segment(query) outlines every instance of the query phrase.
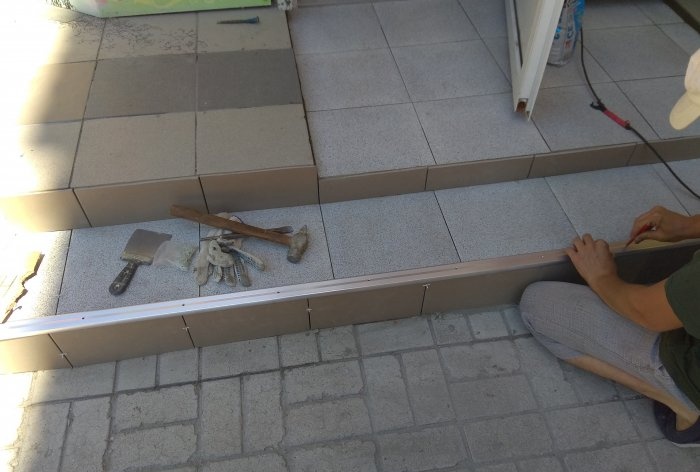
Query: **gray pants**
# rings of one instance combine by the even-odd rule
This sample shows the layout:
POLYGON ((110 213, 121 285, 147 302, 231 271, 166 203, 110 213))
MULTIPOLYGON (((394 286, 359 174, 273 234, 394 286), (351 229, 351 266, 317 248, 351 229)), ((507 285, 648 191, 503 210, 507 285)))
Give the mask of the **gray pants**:
POLYGON ((557 357, 564 360, 586 355, 596 358, 614 366, 670 394, 694 411, 700 411, 677 387, 662 364, 659 355, 659 334, 650 331, 614 312, 587 286, 557 282, 539 282, 531 285, 526 289, 521 300, 520 308, 523 321, 536 339, 557 357))

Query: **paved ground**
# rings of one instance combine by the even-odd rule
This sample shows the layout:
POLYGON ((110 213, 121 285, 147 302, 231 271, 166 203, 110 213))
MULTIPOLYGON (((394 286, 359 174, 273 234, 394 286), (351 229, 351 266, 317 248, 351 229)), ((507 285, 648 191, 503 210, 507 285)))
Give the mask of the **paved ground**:
POLYGON ((619 387, 558 363, 525 332, 514 307, 487 312, 451 313, 255 340, 74 369, 7 376, 1 379, 3 397, 0 459, 6 470, 23 471, 253 471, 259 472, 336 471, 487 471, 491 472, 696 471, 700 468, 700 452, 677 448, 662 439, 651 418, 649 401, 619 387))

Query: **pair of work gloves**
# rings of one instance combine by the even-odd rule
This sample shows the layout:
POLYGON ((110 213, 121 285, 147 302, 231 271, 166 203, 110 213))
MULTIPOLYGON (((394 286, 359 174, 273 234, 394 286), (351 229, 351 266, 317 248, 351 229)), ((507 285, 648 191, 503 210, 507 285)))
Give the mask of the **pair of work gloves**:
MULTIPOLYGON (((261 259, 241 249, 243 238, 232 235, 230 231, 219 229, 212 229, 200 242, 200 247, 195 266, 196 279, 199 286, 205 285, 211 277, 217 282, 223 282, 229 286, 234 287, 239 284, 244 287, 250 287, 251 282, 245 265, 250 265, 263 272, 265 265, 261 259)), ((240 222, 239 218, 228 213, 219 213, 217 216, 240 222)))

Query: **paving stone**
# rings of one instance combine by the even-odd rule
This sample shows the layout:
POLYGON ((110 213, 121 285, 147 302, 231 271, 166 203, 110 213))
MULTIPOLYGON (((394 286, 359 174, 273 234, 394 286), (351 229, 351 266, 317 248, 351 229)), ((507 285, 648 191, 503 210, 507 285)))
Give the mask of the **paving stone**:
POLYGON ((482 417, 520 413, 537 408, 537 404, 530 388, 526 377, 521 375, 510 377, 503 377, 492 379, 483 379, 462 383, 452 384, 452 390, 457 413, 460 419, 472 419, 482 417))
POLYGON ((612 401, 619 399, 618 391, 615 387, 615 383, 611 381, 565 363, 561 363, 565 379, 572 385, 578 396, 580 402, 584 404, 593 403, 598 403, 612 401))
POLYGON ((284 472, 288 472, 283 458, 277 454, 265 454, 265 455, 243 458, 220 462, 215 462, 203 465, 201 469, 202 472, 217 472, 246 471, 284 472))
POLYGON ((464 346, 454 346, 441 348, 440 352, 443 357, 448 376, 454 380, 462 380, 480 377, 512 374, 520 370, 520 364, 514 348, 512 342, 505 340, 486 343, 480 343, 464 346))
POLYGON ((385 472, 414 472, 423 471, 435 468, 443 468, 457 465, 460 461, 466 458, 466 454, 459 431, 455 426, 424 429, 417 432, 380 435, 378 441, 380 446, 382 467, 385 472))
POLYGON ((616 402, 547 412, 546 416, 558 448, 563 450, 606 445, 610 446, 620 442, 636 440, 638 436, 622 402, 616 402))
POLYGON ((61 472, 69 472, 102 471, 102 461, 107 445, 110 422, 110 397, 99 398, 73 402, 71 413, 72 420, 65 437, 63 459, 61 472))
POLYGON ((368 402, 375 431, 381 431, 413 425, 413 417, 410 407, 405 385, 398 360, 392 356, 383 356, 362 359, 367 385, 368 402))
POLYGON ((83 397, 93 395, 110 394, 113 390, 115 363, 106 363, 70 369, 63 369, 37 372, 35 376, 32 390, 31 401, 35 403, 39 402, 83 397))
POLYGON ((141 392, 121 394, 116 397, 116 413, 114 414, 113 427, 117 432, 122 430, 160 423, 168 423, 193 419, 197 418, 197 396, 193 385, 185 385, 178 387, 165 388, 154 391, 141 392))
POLYGON ((478 34, 466 16, 458 2, 454 0, 412 0, 399 4, 395 2, 387 2, 375 3, 374 7, 390 47, 434 43, 439 43, 478 39, 478 34))
POLYGON ((290 472, 308 472, 312 471, 335 472, 376 472, 374 443, 367 441, 350 441, 323 446, 297 450, 289 454, 288 461, 290 472))
POLYGON ((543 458, 532 459, 521 461, 518 464, 519 472, 565 472, 559 460, 554 457, 545 457, 543 458))
POLYGON ((156 366, 157 356, 144 357, 124 360, 117 362, 117 375, 116 390, 121 391, 135 389, 141 389, 155 387, 156 366))
POLYGON ((196 451, 196 435, 193 425, 172 425, 167 427, 137 431, 129 433, 116 435, 112 440, 108 460, 108 470, 124 470, 132 468, 162 467, 184 463, 196 451))
POLYGON ((199 435, 200 453, 205 457, 213 457, 229 455, 241 452, 241 410, 240 381, 238 377, 215 381, 201 383, 200 402, 201 411, 199 435))
POLYGON ((21 429, 20 436, 22 440, 15 470, 22 471, 58 471, 62 445, 68 417, 69 403, 60 403, 58 404, 37 406, 26 409, 21 429))
POLYGON ((315 8, 311 7, 293 10, 289 16, 289 26, 294 48, 296 54, 324 53, 354 50, 386 48, 387 44, 378 20, 371 4, 344 5, 315 8))
POLYGON ((510 459, 515 457, 545 454, 552 451, 552 441, 542 416, 535 413, 466 424, 464 428, 469 449, 475 462, 510 459))
POLYGON ((478 313, 469 315, 468 318, 470 324, 475 338, 481 340, 508 336, 508 330, 499 311, 494 311, 492 312, 478 313))
POLYGON ((535 396, 542 407, 550 407, 572 405, 578 402, 573 386, 565 377, 561 365, 553 355, 532 338, 523 338, 514 340, 522 363, 522 370, 530 379, 535 396))
POLYGON ((315 331, 308 331, 306 332, 298 333, 280 336, 279 343, 280 354, 282 367, 294 366, 318 362, 319 358, 318 348, 315 331))
POLYGON ((276 338, 271 337, 202 348, 201 354, 202 358, 201 373, 203 379, 237 375, 243 373, 251 373, 279 368, 276 338))
POLYGON ((660 439, 664 437, 662 433, 656 424, 653 414, 652 401, 646 398, 641 398, 639 399, 629 400, 625 402, 631 419, 640 435, 643 439, 648 440, 660 439))
POLYGON ((504 463, 506 464, 501 464, 483 467, 477 468, 475 472, 518 472, 515 464, 511 463, 504 463))
POLYGON ((326 399, 359 393, 364 388, 358 361, 351 361, 328 364, 321 364, 312 366, 295 368, 284 372, 285 401, 290 404, 314 400, 326 399))
POLYGON ((697 472, 699 464, 693 451, 677 447, 665 439, 648 443, 648 448, 653 460, 659 471, 688 472, 697 472))
POLYGON ((460 313, 439 313, 434 315, 430 316, 430 321, 432 325, 437 345, 465 342, 471 341, 473 339, 464 314, 460 313))
POLYGON ((281 397, 282 393, 280 375, 279 371, 243 377, 243 448, 245 452, 262 450, 268 447, 276 447, 282 440, 284 435, 283 418, 281 403, 281 397))
POLYGON ((368 355, 385 352, 429 346, 433 343, 428 324, 427 319, 423 317, 414 317, 399 320, 359 325, 357 329, 361 350, 363 355, 368 355))
POLYGON ((370 422, 367 409, 361 398, 350 398, 341 400, 305 405, 288 411, 286 417, 286 443, 290 445, 298 445, 322 441, 345 438, 356 435, 367 434, 371 432, 370 422))
POLYGON ((258 107, 276 105, 299 104, 302 100, 294 56, 291 49, 240 51, 199 54, 197 60, 198 79, 197 84, 197 105, 199 111, 215 109, 258 107))
POLYGON ((628 445, 572 454, 565 456, 564 461, 569 472, 589 472, 593 470, 597 472, 615 472, 623 470, 628 470, 636 472, 651 472, 655 470, 641 444, 628 445))
POLYGON ((451 420, 456 417, 453 409, 443 371, 439 360, 437 351, 433 350, 406 353, 402 355, 406 376, 406 380, 415 418, 417 424, 428 424, 451 420))
POLYGON ((159 355, 159 364, 158 369, 159 373, 158 384, 161 385, 196 381, 198 377, 198 367, 199 349, 188 349, 159 355))
POLYGON ((114 59, 99 61, 95 73, 85 111, 85 118, 111 117, 195 111, 195 55, 189 54, 145 57, 114 59))
POLYGON ((516 336, 530 333, 526 326, 524 324, 518 307, 511 307, 503 310, 503 315, 507 325, 509 334, 513 336, 516 336))
POLYGON ((353 326, 344 326, 335 328, 323 329, 319 331, 319 340, 321 355, 321 359, 324 361, 345 359, 348 358, 353 358, 358 356, 358 351, 356 341, 353 332, 353 326))

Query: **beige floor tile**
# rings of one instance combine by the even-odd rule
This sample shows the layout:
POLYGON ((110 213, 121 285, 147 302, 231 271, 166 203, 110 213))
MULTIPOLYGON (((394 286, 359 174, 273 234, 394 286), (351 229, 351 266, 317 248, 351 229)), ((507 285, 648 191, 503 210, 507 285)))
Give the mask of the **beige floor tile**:
POLYGON ((84 123, 71 185, 75 187, 82 187, 192 176, 195 169, 195 114, 190 112, 161 115, 154 115, 88 120, 84 123))
POLYGON ((213 110, 197 113, 197 175, 246 171, 286 167, 314 165, 303 106, 299 104, 238 109, 213 110))
POLYGON ((197 52, 216 52, 265 49, 286 49, 291 47, 285 12, 279 10, 275 8, 256 8, 252 9, 203 12, 198 13, 198 35, 197 52), (259 23, 235 25, 227 24, 217 24, 217 22, 235 19, 247 19, 259 16, 259 23))
POLYGON ((0 166, 0 195, 10 195, 68 188, 82 122, 27 125, 7 128, 1 130, 0 150, 3 156, 0 166))
POLYGON ((170 54, 183 54, 195 52, 196 40, 196 13, 185 13, 181 14, 152 15, 116 18, 107 19, 103 38, 99 53, 99 59, 105 59, 127 57, 170 54))

